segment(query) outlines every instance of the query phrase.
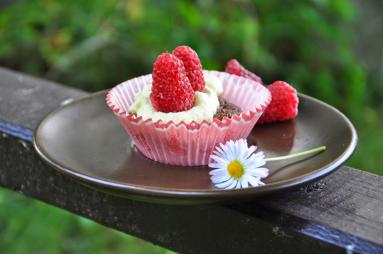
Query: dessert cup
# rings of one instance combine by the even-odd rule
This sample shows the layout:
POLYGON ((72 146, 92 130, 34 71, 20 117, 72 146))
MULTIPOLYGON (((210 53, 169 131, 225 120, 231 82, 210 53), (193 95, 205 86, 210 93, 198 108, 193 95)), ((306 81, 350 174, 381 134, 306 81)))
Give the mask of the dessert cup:
POLYGON ((223 89, 222 97, 229 102, 234 104, 239 107, 243 112, 239 115, 235 115, 230 118, 225 117, 221 120, 215 118, 211 121, 203 120, 205 121, 188 123, 182 122, 176 123, 172 121, 165 122, 159 121, 153 122, 151 118, 146 119, 129 112, 129 108, 133 104, 136 94, 140 92, 144 87, 152 82, 152 78, 151 74, 135 78, 124 82, 111 89, 107 94, 106 99, 106 103, 118 118, 136 146, 145 156, 153 160, 164 163, 174 165, 190 166, 207 165, 209 161, 210 154, 219 143, 224 143, 229 140, 235 140, 247 137, 263 112, 270 102, 271 98, 270 92, 261 84, 252 80, 223 72, 213 71, 204 71, 204 76, 213 75, 217 77, 222 81, 223 89))

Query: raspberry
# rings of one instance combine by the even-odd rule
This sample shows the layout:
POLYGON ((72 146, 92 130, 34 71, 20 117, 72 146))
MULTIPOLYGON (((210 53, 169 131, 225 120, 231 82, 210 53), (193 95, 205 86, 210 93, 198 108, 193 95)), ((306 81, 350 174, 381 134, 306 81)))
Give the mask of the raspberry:
POLYGON ((258 121, 258 123, 266 123, 279 121, 283 121, 292 119, 296 117, 298 113, 298 106, 299 100, 297 95, 297 91, 291 86, 287 83, 282 81, 276 81, 267 87, 271 93, 272 97, 271 103, 269 105, 258 121))
POLYGON ((156 60, 153 66, 153 71, 152 76, 153 80, 152 85, 152 92, 150 98, 153 106, 157 111, 166 112, 177 112, 189 110, 194 104, 194 92, 188 78, 187 77, 183 62, 174 55, 167 53, 162 53, 156 60))
POLYGON ((185 67, 186 72, 189 80, 192 86, 194 91, 203 91, 204 89, 205 83, 202 70, 202 66, 199 58, 197 54, 193 49, 188 46, 179 46, 173 50, 172 54, 174 55, 182 61, 185 67))
POLYGON ((241 76, 246 78, 251 79, 262 84, 262 80, 260 77, 244 68, 236 59, 232 59, 228 61, 226 65, 225 72, 236 75, 241 76))

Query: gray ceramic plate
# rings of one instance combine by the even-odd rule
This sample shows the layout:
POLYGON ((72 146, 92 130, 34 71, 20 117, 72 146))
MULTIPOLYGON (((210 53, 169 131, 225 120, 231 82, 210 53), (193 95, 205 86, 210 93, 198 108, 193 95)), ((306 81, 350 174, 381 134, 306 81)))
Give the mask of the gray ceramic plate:
POLYGON ((184 204, 218 202, 232 202, 247 198, 254 198, 260 195, 286 189, 312 181, 332 172, 346 161, 354 151, 357 141, 356 131, 348 119, 336 109, 322 102, 304 95, 300 95, 299 116, 293 121, 264 125, 255 127, 248 139, 249 143, 255 144, 269 156, 285 155, 289 153, 301 151, 325 145, 329 150, 315 156, 280 162, 268 163, 271 174, 265 181, 266 185, 261 187, 235 190, 225 190, 215 189, 210 182, 207 167, 187 167, 171 166, 155 162, 145 157, 132 146, 130 138, 114 115, 110 112, 105 103, 106 91, 98 93, 82 98, 59 108, 44 118, 35 131, 34 144, 39 155, 57 170, 86 184, 101 190, 143 201, 184 204))

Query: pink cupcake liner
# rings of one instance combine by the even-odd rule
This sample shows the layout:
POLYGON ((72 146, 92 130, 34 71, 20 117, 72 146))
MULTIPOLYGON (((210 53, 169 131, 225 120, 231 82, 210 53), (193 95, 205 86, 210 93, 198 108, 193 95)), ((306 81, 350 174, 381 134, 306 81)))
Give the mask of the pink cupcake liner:
POLYGON ((229 74, 224 72, 210 71, 204 71, 204 75, 214 75, 223 81, 223 98, 241 108, 242 113, 229 118, 225 117, 221 120, 215 119, 212 121, 192 122, 188 124, 184 122, 176 123, 172 121, 166 122, 159 121, 153 122, 151 118, 144 119, 133 114, 128 111, 129 107, 133 104, 136 94, 142 90, 144 86, 152 82, 151 74, 135 78, 124 82, 118 85, 109 91, 106 97, 106 103, 119 119, 137 147, 145 156, 156 161, 168 164, 187 166, 207 165, 209 160, 210 155, 218 143, 224 143, 229 140, 235 140, 247 137, 263 112, 270 102, 271 98, 270 92, 261 84, 252 80, 229 74))

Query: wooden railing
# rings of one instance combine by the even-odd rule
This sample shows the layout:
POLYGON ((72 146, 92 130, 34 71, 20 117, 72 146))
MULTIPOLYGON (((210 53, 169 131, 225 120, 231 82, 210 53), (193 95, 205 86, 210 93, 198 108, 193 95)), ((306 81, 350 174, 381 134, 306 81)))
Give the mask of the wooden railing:
POLYGON ((87 93, 0 68, 0 186, 64 209, 107 226, 183 253, 368 253, 383 253, 383 177, 344 166, 326 178, 304 187, 245 203, 226 205, 176 206, 151 204, 134 201, 96 191, 77 182, 55 171, 45 164, 35 153, 31 143, 32 131, 43 116, 64 102, 87 93))

